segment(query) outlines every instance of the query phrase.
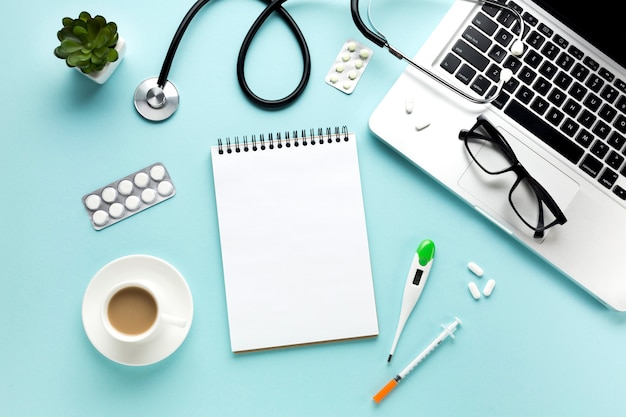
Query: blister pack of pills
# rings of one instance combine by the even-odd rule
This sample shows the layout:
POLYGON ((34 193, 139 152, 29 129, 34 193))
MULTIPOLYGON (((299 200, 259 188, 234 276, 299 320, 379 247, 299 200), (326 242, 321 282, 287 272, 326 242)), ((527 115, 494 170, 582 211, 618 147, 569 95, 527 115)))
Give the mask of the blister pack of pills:
POLYGON ((373 50, 353 40, 347 40, 344 44, 327 74, 325 79, 328 84, 347 94, 351 94, 354 90, 373 54, 373 50))
POLYGON ((83 196, 82 200, 95 230, 100 230, 157 204, 174 196, 176 191, 168 172, 163 164, 158 162, 122 178, 83 196))

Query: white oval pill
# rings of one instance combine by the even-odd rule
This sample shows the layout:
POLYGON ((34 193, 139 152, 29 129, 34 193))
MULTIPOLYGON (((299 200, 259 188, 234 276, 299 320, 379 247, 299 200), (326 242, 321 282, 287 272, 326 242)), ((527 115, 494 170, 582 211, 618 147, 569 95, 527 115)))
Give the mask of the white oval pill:
POLYGON ((477 300, 480 299, 481 295, 479 290, 475 282, 471 281, 473 282, 469 282, 468 287, 471 294, 473 298, 477 300))
POLYGON ((483 294, 487 297, 489 297, 492 293, 494 289, 496 283, 495 280, 491 279, 490 278, 483 289, 483 294))
POLYGON ((110 203, 114 202, 116 200, 117 196, 117 191, 115 188, 111 187, 106 187, 102 192, 102 198, 105 202, 110 203))
POLYGON ((109 208, 109 213, 113 218, 117 219, 121 218, 124 214, 125 210, 124 206, 120 203, 113 203, 109 208))
POLYGON ((162 181, 162 182, 158 184, 157 189, 158 193, 162 196, 166 196, 170 195, 173 191, 173 185, 168 181, 162 181))
POLYGON ((151 189, 145 189, 141 194, 141 199, 147 204, 148 204, 154 201, 156 197, 156 192, 155 190, 150 188, 151 189))
POLYGON ((94 213, 94 214, 92 218, 95 225, 99 226, 103 226, 104 225, 108 222, 109 218, 109 216, 107 212, 103 210, 99 210, 94 213))
POLYGON ((135 175, 134 180, 135 185, 140 188, 144 188, 148 185, 149 181, 149 179, 148 175, 144 172, 140 172, 135 175))
POLYGON ((85 204, 88 209, 92 210, 96 210, 100 206, 101 202, 101 198, 98 196, 94 194, 88 196, 85 200, 85 204))
POLYGON ((154 165, 150 170, 150 176, 153 180, 157 181, 161 181, 165 176, 165 168, 161 165, 154 165))
POLYGON ((473 262, 469 262, 467 266, 469 270, 473 272, 476 276, 481 277, 482 277, 484 273, 483 269, 473 262))
POLYGON ((132 195, 134 196, 129 196, 125 201, 125 205, 128 210, 133 211, 137 210, 140 206, 141 202, 139 198, 139 197, 132 195))
POLYGON ((127 180, 122 180, 118 185, 118 190, 120 194, 125 195, 129 195, 131 194, 134 187, 133 183, 131 181, 127 180))

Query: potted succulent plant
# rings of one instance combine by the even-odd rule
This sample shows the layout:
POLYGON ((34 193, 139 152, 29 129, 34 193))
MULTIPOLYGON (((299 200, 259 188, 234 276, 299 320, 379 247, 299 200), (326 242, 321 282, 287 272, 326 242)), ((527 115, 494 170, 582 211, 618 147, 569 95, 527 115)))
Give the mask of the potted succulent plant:
POLYGON ((118 35, 116 22, 107 22, 105 18, 99 15, 92 17, 88 12, 82 11, 77 19, 66 17, 62 19, 63 28, 56 33, 61 44, 54 49, 54 56, 64 60, 69 67, 73 67, 99 84, 103 84, 110 76, 117 67, 125 54, 126 44, 123 38, 118 35))

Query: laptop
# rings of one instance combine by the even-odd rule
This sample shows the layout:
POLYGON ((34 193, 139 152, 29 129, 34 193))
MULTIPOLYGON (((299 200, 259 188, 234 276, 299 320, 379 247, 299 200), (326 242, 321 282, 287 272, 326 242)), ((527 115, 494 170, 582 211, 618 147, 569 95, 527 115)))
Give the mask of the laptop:
POLYGON ((506 2, 523 17, 524 54, 515 58, 507 48, 519 24, 506 10, 463 0, 457 0, 415 56, 414 61, 474 96, 485 97, 496 84, 498 72, 507 67, 515 74, 504 86, 498 98, 489 104, 474 104, 412 66, 407 67, 370 116, 369 127, 374 134, 502 229, 505 233, 518 240, 610 309, 626 311, 626 129, 626 32, 622 28, 622 19, 612 5, 602 1, 580 7, 566 0, 518 0, 506 2), (505 138, 526 170, 549 192, 568 219, 564 224, 552 227, 541 237, 535 237, 534 231, 522 222, 509 203, 508 194, 516 178, 515 174, 489 175, 477 167, 459 136, 459 130, 472 128, 479 116, 488 120, 505 138))

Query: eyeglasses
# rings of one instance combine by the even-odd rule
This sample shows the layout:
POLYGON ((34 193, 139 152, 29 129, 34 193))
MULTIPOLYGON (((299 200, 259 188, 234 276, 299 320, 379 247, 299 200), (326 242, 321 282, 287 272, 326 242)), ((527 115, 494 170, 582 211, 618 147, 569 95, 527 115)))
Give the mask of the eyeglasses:
POLYGON ((508 198, 511 206, 523 223, 534 231, 534 238, 543 238, 546 230, 558 224, 563 225, 567 220, 555 201, 541 184, 531 176, 518 160, 511 147, 504 137, 484 116, 479 115, 475 124, 470 130, 460 130, 459 139, 464 141, 467 151, 477 165, 487 174, 496 175, 512 172, 516 174, 517 178, 510 189, 508 198))

